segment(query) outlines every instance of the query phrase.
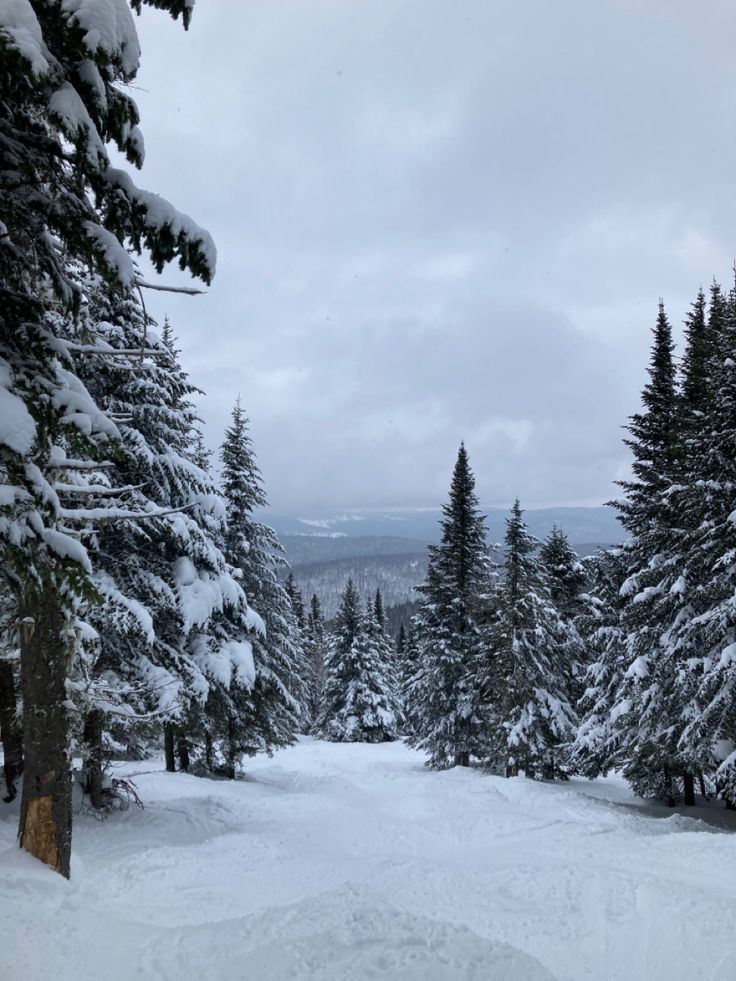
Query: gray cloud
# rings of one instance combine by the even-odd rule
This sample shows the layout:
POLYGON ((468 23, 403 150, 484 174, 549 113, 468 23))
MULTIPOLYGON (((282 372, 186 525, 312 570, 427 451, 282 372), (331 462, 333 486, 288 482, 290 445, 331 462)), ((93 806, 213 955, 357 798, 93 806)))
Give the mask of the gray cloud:
POLYGON ((209 393, 202 406, 210 443, 216 446, 237 392, 248 406, 257 451, 275 508, 301 512, 354 507, 430 506, 443 499, 459 438, 466 438, 484 502, 505 503, 518 493, 526 505, 603 502, 628 464, 619 428, 637 404, 657 300, 661 294, 678 325, 697 287, 715 274, 728 281, 732 256, 734 143, 728 123, 736 98, 730 41, 736 28, 736 13, 724 0, 700 9, 683 0, 494 4, 479 0, 256 0, 199 2, 190 33, 149 11, 140 21, 144 65, 137 94, 148 148, 141 184, 162 192, 212 230, 221 253, 217 278, 206 298, 152 298, 156 314, 171 313, 192 378, 209 393))

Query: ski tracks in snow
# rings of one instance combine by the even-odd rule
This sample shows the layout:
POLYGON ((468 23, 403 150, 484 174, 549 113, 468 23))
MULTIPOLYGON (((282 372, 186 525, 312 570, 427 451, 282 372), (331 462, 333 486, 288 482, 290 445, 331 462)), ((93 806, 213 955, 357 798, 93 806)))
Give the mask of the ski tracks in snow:
POLYGON ((23 964, 25 981, 251 981, 550 981, 723 981, 734 961, 733 924, 736 920, 736 837, 680 815, 658 818, 635 806, 627 790, 617 780, 550 785, 496 778, 474 770, 426 771, 420 756, 401 745, 331 744, 306 739, 291 749, 250 761, 248 779, 229 783, 155 771, 135 777, 146 806, 99 822, 88 816, 77 821, 72 882, 64 882, 15 849, 13 817, 0 821, 3 849, 0 889, 12 900, 0 922, 0 942, 10 964, 23 964))

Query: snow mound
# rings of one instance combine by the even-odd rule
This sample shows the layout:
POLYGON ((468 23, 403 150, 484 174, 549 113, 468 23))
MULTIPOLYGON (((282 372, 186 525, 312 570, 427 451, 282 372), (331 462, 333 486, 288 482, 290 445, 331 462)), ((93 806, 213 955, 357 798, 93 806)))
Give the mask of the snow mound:
POLYGON ((293 905, 217 925, 221 936, 213 936, 213 925, 188 929, 175 945, 175 953, 155 951, 152 960, 141 965, 163 981, 176 981, 189 976, 208 981, 240 977, 246 964, 249 975, 262 981, 281 981, 292 978, 301 981, 364 981, 369 978, 390 981, 551 981, 555 978, 537 959, 509 945, 486 940, 467 929, 395 909, 367 889, 348 885, 293 905))

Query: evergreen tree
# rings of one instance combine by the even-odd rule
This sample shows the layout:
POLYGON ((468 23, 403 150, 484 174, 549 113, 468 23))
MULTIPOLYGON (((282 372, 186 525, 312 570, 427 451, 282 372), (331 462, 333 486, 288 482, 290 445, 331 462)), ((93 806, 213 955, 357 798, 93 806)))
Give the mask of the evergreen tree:
POLYGON ((550 593, 550 597, 564 625, 563 638, 565 649, 560 654, 568 675, 568 696, 573 706, 583 693, 583 679, 588 663, 586 650, 577 629, 576 623, 584 608, 582 599, 586 586, 586 576, 583 563, 571 546, 563 529, 555 526, 540 548, 539 555, 550 593))
POLYGON ((713 288, 707 336, 705 377, 707 381, 699 402, 693 403, 698 437, 690 442, 690 472, 685 491, 679 493, 675 503, 688 517, 688 560, 681 570, 680 588, 687 601, 687 614, 672 622, 667 645, 677 653, 674 698, 682 720, 676 731, 678 756, 690 771, 711 771, 721 794, 732 807, 736 800, 736 755, 731 748, 736 740, 736 715, 733 695, 736 678, 733 662, 736 649, 736 616, 732 602, 736 585, 736 529, 733 518, 736 508, 736 379, 736 290, 725 301, 713 288))
POLYGON ((407 640, 406 635, 406 628, 403 622, 400 624, 396 639, 396 645, 395 645, 397 664, 402 665, 407 640))
POLYGON ((305 682, 307 671, 303 652, 300 648, 298 627, 287 590, 278 576, 286 563, 283 551, 274 531, 254 519, 253 511, 267 504, 260 472, 256 464, 246 418, 238 398, 221 450, 223 490, 227 501, 228 525, 225 540, 225 553, 228 560, 240 574, 240 581, 250 602, 261 616, 251 630, 255 667, 255 683, 247 703, 239 707, 236 720, 240 734, 239 751, 248 754, 290 744, 301 727, 302 707, 306 699, 305 682))
POLYGON ((306 627, 306 620, 304 602, 301 592, 291 571, 290 571, 286 581, 286 590, 290 600, 291 608, 299 629, 302 630, 306 627))
POLYGON ((586 583, 585 571, 582 562, 570 544, 567 536, 562 528, 555 526, 541 546, 539 554, 547 576, 551 597, 556 606, 564 616, 573 619, 580 610, 580 596, 584 592, 586 583))
POLYGON ((326 641, 324 625, 320 603, 317 595, 313 594, 311 599, 305 634, 305 653, 308 667, 307 714, 307 720, 310 731, 314 730, 318 723, 322 709, 326 675, 326 641))
MULTIPOLYGON (((617 504, 623 525, 632 537, 624 553, 630 565, 620 591, 626 601, 621 611, 626 663, 610 711, 615 720, 617 757, 624 763, 624 772, 638 793, 673 798, 672 775, 690 767, 678 747, 682 718, 677 679, 679 663, 668 638, 673 624, 687 610, 688 600, 683 572, 688 553, 688 515, 677 504, 683 477, 682 426, 682 402, 677 391, 670 326, 661 303, 654 331, 648 379, 642 394, 642 411, 631 418, 628 444, 634 455, 634 480, 621 483, 626 498, 617 504)), ((690 335, 700 338, 698 302, 690 335)))
MULTIPOLYGON (((143 146, 137 109, 126 88, 136 76, 140 52, 130 11, 125 7, 98 11, 87 6, 51 0, 42 7, 26 5, 20 22, 14 4, 0 7, 0 84, 3 94, 3 139, 0 143, 0 182, 4 188, 0 283, 0 411, 6 423, 0 443, 0 482, 3 486, 0 531, 3 583, 12 594, 24 629, 20 633, 25 771, 19 833, 21 846, 68 877, 71 843, 71 814, 68 667, 77 672, 88 635, 80 618, 85 604, 94 600, 90 559, 69 516, 65 516, 54 484, 77 485, 111 452, 118 436, 115 425, 97 408, 75 374, 71 344, 61 342, 57 327, 73 325, 83 297, 77 270, 87 267, 102 273, 114 289, 130 289, 136 280, 135 268, 125 245, 148 253, 159 272, 172 258, 208 283, 214 274, 215 248, 209 236, 160 197, 139 190, 126 172, 110 166, 106 143, 112 142, 134 167, 143 164, 143 146), (44 674, 34 668, 39 662, 47 665, 44 674)), ((188 23, 192 8, 182 0, 156 0, 156 5, 188 23)), ((82 324, 74 343, 92 356, 103 357, 99 344, 84 345, 82 324)))
POLYGON ((318 729, 320 736, 333 741, 353 741, 374 742, 389 741, 398 737, 399 729, 398 711, 392 678, 386 669, 384 649, 371 603, 365 614, 361 610, 360 599, 353 582, 349 580, 343 595, 329 649, 323 708, 318 729))
POLYGON ((584 678, 584 691, 578 705, 581 718, 576 734, 571 756, 572 767, 590 778, 605 774, 613 767, 623 765, 625 758, 619 747, 621 742, 612 709, 624 674, 628 666, 625 635, 622 620, 622 609, 625 601, 621 594, 621 587, 626 578, 628 566, 627 546, 599 551, 587 564, 590 586, 584 598, 585 609, 577 621, 578 629, 588 650, 590 662, 584 678))
POLYGON ((492 766, 509 775, 523 769, 528 776, 552 777, 566 774, 565 747, 572 740, 577 720, 569 699, 569 631, 553 603, 544 572, 536 557, 537 543, 527 531, 518 499, 508 520, 505 541, 506 552, 503 583, 499 588, 498 614, 491 633, 492 663, 487 684, 491 734, 489 760, 492 766))
MULTIPOLYGON (((79 371, 98 403, 117 421, 123 445, 112 470, 100 476, 101 484, 85 488, 88 500, 100 492, 119 506, 119 520, 102 524, 87 545, 94 559, 93 583, 104 602, 92 607, 89 617, 100 642, 86 689, 88 710, 92 715, 119 702, 126 711, 111 715, 113 737, 134 747, 146 728, 124 724, 127 713, 140 720, 149 712, 168 725, 176 723, 181 749, 193 730, 201 727, 205 703, 215 697, 217 686, 252 685, 252 661, 247 626, 249 614, 246 599, 220 549, 224 529, 225 503, 210 473, 193 461, 202 452, 192 399, 195 390, 178 362, 178 353, 168 322, 160 341, 152 334, 139 303, 132 299, 112 298, 90 285, 87 292, 97 331, 103 332, 107 346, 121 355, 99 367, 81 365, 79 371), (142 369, 137 352, 144 341, 156 357, 142 369)), ((100 739, 104 725, 100 720, 91 729, 100 739)), ((91 749, 93 762, 100 750, 91 749)))
POLYGON ((405 735, 411 738, 415 733, 417 724, 414 718, 414 712, 420 713, 421 705, 417 702, 416 694, 419 690, 420 678, 419 672, 420 662, 420 655, 416 629, 412 619, 404 630, 404 639, 400 646, 397 643, 397 653, 399 669, 399 696, 403 722, 403 730, 405 735))
POLYGON ((490 589, 490 564, 486 551, 485 519, 479 510, 474 480, 465 446, 461 444, 454 470, 448 503, 443 508, 441 544, 429 546, 429 563, 425 582, 419 589, 423 599, 415 621, 418 651, 418 669, 409 686, 407 712, 411 721, 410 744, 429 752, 429 765, 436 768, 469 764, 471 756, 482 753, 484 738, 478 702, 479 665, 485 656, 484 627, 485 609, 490 589))

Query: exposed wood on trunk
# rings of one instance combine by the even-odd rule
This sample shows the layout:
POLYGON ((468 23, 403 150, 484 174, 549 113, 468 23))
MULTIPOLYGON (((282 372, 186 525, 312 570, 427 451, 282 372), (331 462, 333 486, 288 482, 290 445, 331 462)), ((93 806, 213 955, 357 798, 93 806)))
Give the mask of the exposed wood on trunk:
POLYGON ((176 768, 175 760, 174 737, 174 730, 171 723, 164 724, 164 742, 165 764, 167 772, 175 772, 176 768))
POLYGON ((9 662, 0 660, 0 738, 2 742, 4 754, 4 774, 6 790, 4 798, 5 802, 13 801, 17 795, 16 783, 23 770, 23 748, 20 721, 17 714, 17 702, 12 667, 9 662))
POLYGON ((85 718, 83 737, 87 754, 85 778, 85 790, 89 794, 91 806, 98 811, 103 808, 102 781, 103 771, 102 748, 103 714, 100 710, 92 710, 85 718))
POLYGON ((62 641, 63 618, 55 588, 47 582, 38 593, 24 603, 21 611, 24 622, 21 631, 21 670, 23 706, 24 776, 19 828, 19 843, 24 849, 68 878, 70 870, 72 812, 72 789, 69 764, 67 695, 66 690, 66 654, 62 641))

